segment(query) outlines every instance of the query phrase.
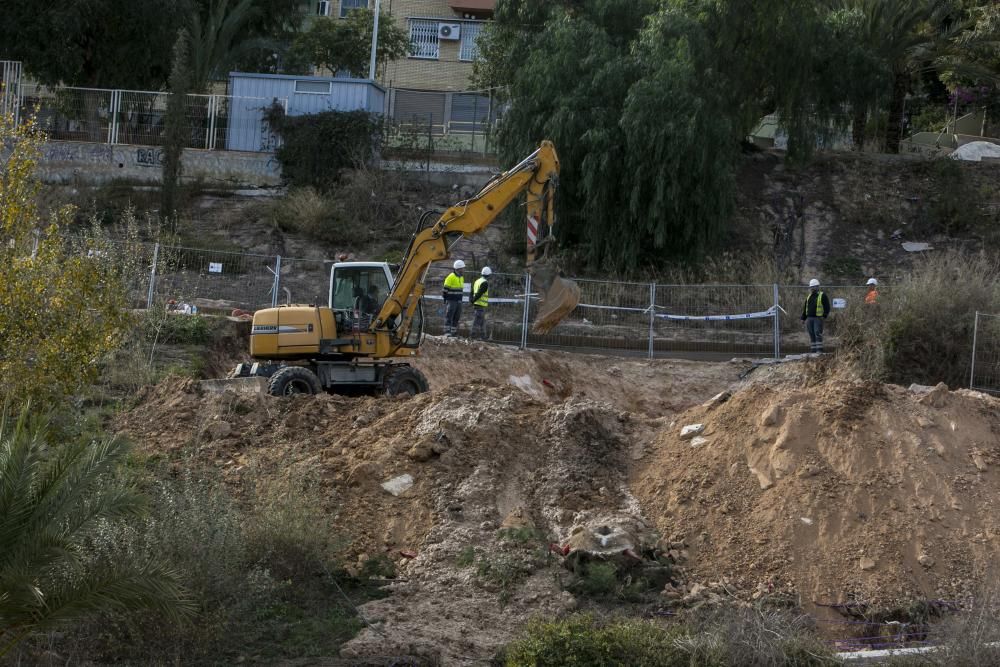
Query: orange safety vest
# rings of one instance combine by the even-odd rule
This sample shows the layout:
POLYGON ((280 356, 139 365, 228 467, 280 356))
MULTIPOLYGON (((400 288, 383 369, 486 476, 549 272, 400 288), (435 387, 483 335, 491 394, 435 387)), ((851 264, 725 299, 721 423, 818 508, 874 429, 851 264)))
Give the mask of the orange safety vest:
POLYGON ((865 299, 865 304, 872 304, 876 303, 878 295, 877 290, 871 290, 866 294, 865 299))

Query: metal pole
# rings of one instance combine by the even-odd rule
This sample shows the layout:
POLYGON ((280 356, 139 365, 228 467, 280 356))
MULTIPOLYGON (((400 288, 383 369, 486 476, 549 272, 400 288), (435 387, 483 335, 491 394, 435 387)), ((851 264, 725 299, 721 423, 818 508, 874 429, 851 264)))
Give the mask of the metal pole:
POLYGON ((520 348, 526 350, 528 333, 528 324, 530 316, 530 302, 531 280, 531 275, 526 273, 525 276, 525 285, 524 302, 522 318, 522 327, 520 348))
POLYGON ((215 94, 209 96, 207 108, 207 124, 205 144, 205 149, 210 150, 214 149, 215 134, 216 96, 215 94))
POLYGON ((653 359, 654 357, 654 334, 655 316, 656 294, 656 283, 654 282, 650 284, 650 298, 649 321, 648 355, 648 358, 653 359))
POLYGON ((773 336, 774 358, 780 360, 780 319, 779 296, 779 286, 775 283, 773 286, 773 301, 774 305, 773 326, 773 336))
POLYGON ((376 59, 379 21, 380 7, 380 0, 375 0, 374 7, 373 32, 369 66, 369 79, 374 81, 376 72, 376 59))
POLYGON ((150 282, 147 295, 147 309, 153 308, 152 307, 155 289, 156 275, 156 269, 158 262, 158 254, 160 245, 159 242, 155 243, 150 275, 150 282))
POLYGON ((281 255, 277 255, 276 258, 272 294, 272 308, 277 307, 278 303, 278 295, 280 288, 281 255))
POLYGON ((975 365, 979 316, 979 311, 975 311, 974 332, 970 376, 970 389, 974 389, 975 371, 975 365))

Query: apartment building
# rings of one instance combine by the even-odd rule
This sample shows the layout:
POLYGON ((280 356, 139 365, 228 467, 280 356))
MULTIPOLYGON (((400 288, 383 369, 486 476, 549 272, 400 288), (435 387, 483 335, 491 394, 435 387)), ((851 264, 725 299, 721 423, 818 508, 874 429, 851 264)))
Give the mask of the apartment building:
MULTIPOLYGON (((410 54, 381 68, 378 74, 379 82, 388 89, 387 111, 394 119, 421 125, 425 124, 436 133, 454 131, 481 131, 497 114, 489 95, 470 91, 473 66, 477 53, 476 41, 487 21, 492 18, 496 0, 381 0, 381 11, 409 34, 411 45, 410 54)), ((345 17, 353 8, 374 8, 374 0, 317 0, 316 14, 333 17, 345 17)))

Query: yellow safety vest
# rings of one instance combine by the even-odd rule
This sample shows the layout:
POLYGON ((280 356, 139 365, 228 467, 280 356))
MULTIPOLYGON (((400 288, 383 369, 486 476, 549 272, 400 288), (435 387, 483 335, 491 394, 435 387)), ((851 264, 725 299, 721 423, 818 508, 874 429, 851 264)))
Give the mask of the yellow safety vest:
MULTIPOLYGON (((486 307, 488 306, 488 301, 489 295, 487 283, 487 288, 480 297, 474 303, 475 306, 486 307)), ((473 296, 478 293, 481 285, 487 282, 486 279, 481 277, 474 282, 473 289, 473 296)))
POLYGON ((446 277, 443 287, 446 299, 455 300, 460 300, 463 298, 464 290, 464 278, 453 272, 446 277))
MULTIPOLYGON (((817 294, 815 314, 816 317, 823 317, 825 313, 823 302, 823 292, 818 290, 817 294)), ((808 317, 808 304, 811 294, 805 299, 803 314, 808 317)))

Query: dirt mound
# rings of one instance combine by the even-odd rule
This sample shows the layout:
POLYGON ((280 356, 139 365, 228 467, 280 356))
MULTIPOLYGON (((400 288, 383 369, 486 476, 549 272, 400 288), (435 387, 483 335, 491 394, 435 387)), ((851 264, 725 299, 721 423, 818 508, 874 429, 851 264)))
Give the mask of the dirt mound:
POLYGON ((875 385, 834 377, 812 384, 804 377, 778 382, 757 382, 727 400, 686 411, 662 432, 651 453, 633 470, 632 485, 645 511, 661 530, 682 531, 686 536, 696 574, 711 578, 729 577, 738 588, 760 592, 789 587, 801 594, 803 603, 828 604, 856 600, 882 607, 913 599, 967 599, 1000 549, 1000 401, 973 392, 875 385), (683 426, 702 424, 702 432, 681 437, 683 426))

